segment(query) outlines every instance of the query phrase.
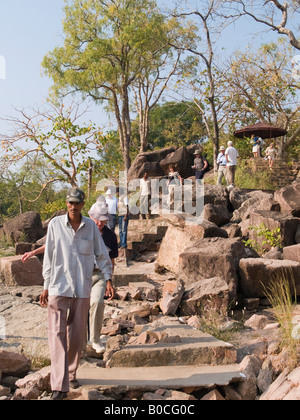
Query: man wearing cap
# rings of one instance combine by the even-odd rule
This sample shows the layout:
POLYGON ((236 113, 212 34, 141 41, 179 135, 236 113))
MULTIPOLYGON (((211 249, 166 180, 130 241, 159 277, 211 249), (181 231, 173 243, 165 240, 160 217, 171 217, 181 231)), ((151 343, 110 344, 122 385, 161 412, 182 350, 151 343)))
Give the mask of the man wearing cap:
POLYGON ((195 157, 194 162, 194 166, 193 164, 192 169, 195 169, 196 180, 199 179, 203 179, 203 177, 205 173, 206 168, 208 167, 208 163, 207 160, 202 157, 202 153, 200 150, 196 150, 194 153, 195 157))
POLYGON ((227 160, 225 154, 225 148, 226 147, 222 146, 220 148, 220 153, 219 153, 217 158, 218 172, 218 176, 217 185, 222 185, 222 182, 223 176, 227 182, 227 160))
POLYGON ((66 199, 68 214, 54 218, 49 222, 45 251, 43 268, 44 284, 44 290, 40 297, 40 305, 48 307, 48 333, 51 361, 51 377, 52 399, 59 400, 66 398, 70 386, 74 388, 79 386, 76 376, 76 372, 79 364, 86 331, 92 284, 92 279, 95 262, 107 282, 112 276, 112 264, 103 240, 97 226, 91 219, 82 216, 81 211, 84 205, 85 194, 77 188, 71 188, 66 199))
MULTIPOLYGON (((104 304, 104 297, 107 297, 109 301, 113 299, 116 294, 112 285, 111 280, 105 281, 101 272, 98 268, 95 268, 92 280, 92 287, 89 317, 89 326, 90 340, 92 344, 92 348, 98 353, 105 353, 105 346, 101 343, 100 336, 102 328, 105 307, 104 304)), ((96 224, 107 248, 114 269, 114 259, 118 257, 118 243, 116 234, 109 229, 106 225, 109 220, 109 214, 104 214, 103 207, 98 199, 97 202, 93 205, 88 213, 90 217, 96 224)))

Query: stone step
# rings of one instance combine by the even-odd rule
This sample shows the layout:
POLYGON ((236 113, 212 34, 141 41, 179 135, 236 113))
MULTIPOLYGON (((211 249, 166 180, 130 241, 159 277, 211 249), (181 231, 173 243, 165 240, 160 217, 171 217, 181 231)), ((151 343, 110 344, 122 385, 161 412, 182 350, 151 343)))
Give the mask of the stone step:
POLYGON ((225 386, 231 383, 245 381, 245 375, 239 371, 239 365, 233 364, 234 365, 211 366, 191 366, 179 365, 175 368, 171 366, 147 367, 138 367, 132 368, 121 367, 106 369, 105 368, 91 367, 84 365, 79 368, 77 372, 77 378, 81 385, 96 387, 101 391, 110 390, 117 394, 133 390, 148 391, 154 391, 160 388, 174 389, 191 388, 207 388, 215 386, 225 386))
MULTIPOLYGON (((121 350, 113 354, 109 362, 109 367, 136 367, 192 365, 192 366, 205 365, 223 365, 236 363, 237 357, 237 353, 233 346, 199 330, 193 328, 187 325, 174 323, 154 328, 152 327, 151 331, 165 333, 167 338, 154 344, 128 344, 121 350)), ((146 325, 141 332, 145 332, 148 328, 146 325)))
POLYGON ((148 280, 148 275, 153 274, 155 270, 154 267, 154 263, 135 263, 129 262, 127 267, 123 267, 125 266, 117 262, 112 280, 115 287, 127 286, 132 282, 143 282, 148 280))

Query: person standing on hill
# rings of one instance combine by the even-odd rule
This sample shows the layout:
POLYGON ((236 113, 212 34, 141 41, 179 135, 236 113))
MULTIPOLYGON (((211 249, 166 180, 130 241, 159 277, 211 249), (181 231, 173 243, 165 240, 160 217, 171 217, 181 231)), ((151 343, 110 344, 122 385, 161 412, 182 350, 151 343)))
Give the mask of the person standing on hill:
POLYGON ((110 216, 110 218, 107 225, 114 233, 117 221, 117 216, 118 200, 116 196, 113 193, 112 189, 108 189, 106 192, 106 203, 108 207, 108 212, 110 216))
POLYGON ((220 148, 220 153, 219 153, 217 158, 218 172, 218 176, 217 185, 222 185, 222 181, 223 177, 224 177, 227 183, 227 160, 225 154, 225 148, 226 147, 222 146, 220 148))
POLYGON ((203 158, 201 150, 196 150, 194 154, 195 155, 194 164, 191 169, 195 169, 195 172, 196 180, 202 180, 206 171, 207 167, 208 169, 208 164, 207 160, 203 158))
POLYGON ((149 201, 151 182, 146 171, 143 176, 144 177, 140 179, 140 214, 142 219, 149 218, 149 201))
POLYGON ((235 179, 235 175, 237 166, 237 161, 239 157, 239 153, 237 149, 233 146, 233 142, 229 140, 228 145, 228 146, 225 152, 225 156, 227 161, 227 180, 229 187, 230 188, 234 188, 235 179))
POLYGON ((277 150, 274 146, 274 143, 271 143, 269 147, 267 148, 265 153, 267 158, 269 162, 269 169, 272 170, 273 170, 273 166, 275 161, 276 156, 278 155, 278 151, 277 150))

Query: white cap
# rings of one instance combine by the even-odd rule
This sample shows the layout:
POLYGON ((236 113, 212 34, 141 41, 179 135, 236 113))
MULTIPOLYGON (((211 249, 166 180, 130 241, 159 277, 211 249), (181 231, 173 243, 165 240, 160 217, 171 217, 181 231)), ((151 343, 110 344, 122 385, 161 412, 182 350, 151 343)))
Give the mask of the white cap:
POLYGON ((106 206, 101 205, 101 204, 98 200, 95 204, 94 203, 88 213, 90 217, 91 217, 96 220, 101 221, 108 221, 109 219, 108 211, 106 206))

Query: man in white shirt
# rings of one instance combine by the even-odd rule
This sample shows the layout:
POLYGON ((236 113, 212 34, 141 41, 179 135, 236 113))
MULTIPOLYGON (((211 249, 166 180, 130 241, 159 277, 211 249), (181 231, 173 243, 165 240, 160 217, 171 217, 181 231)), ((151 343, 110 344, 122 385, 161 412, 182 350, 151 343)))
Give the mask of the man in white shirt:
POLYGON ((94 221, 81 215, 85 197, 84 193, 76 188, 69 190, 67 198, 68 215, 54 218, 49 224, 43 266, 44 290, 40 297, 40 303, 43 307, 48 306, 48 335, 51 359, 51 375, 52 399, 59 400, 66 398, 70 386, 74 388, 79 386, 76 376, 84 341, 89 309, 93 274, 95 263, 106 281, 110 280, 112 276, 112 265, 108 252, 101 235, 94 221))
POLYGON ((108 221, 107 225, 114 233, 115 229, 117 216, 118 200, 113 194, 112 190, 110 189, 108 189, 106 193, 106 201, 108 208, 108 212, 110 216, 110 220, 108 221))
POLYGON ((150 188, 151 182, 149 178, 148 179, 148 174, 149 173, 145 172, 142 179, 140 179, 140 214, 142 219, 148 218, 149 216, 149 202, 150 188))
POLYGON ((230 189, 234 187, 235 178, 235 174, 237 165, 237 159, 239 158, 239 154, 236 148, 234 146, 233 148, 233 143, 234 142, 230 141, 228 143, 228 147, 225 152, 225 156, 227 161, 227 181, 230 189))

